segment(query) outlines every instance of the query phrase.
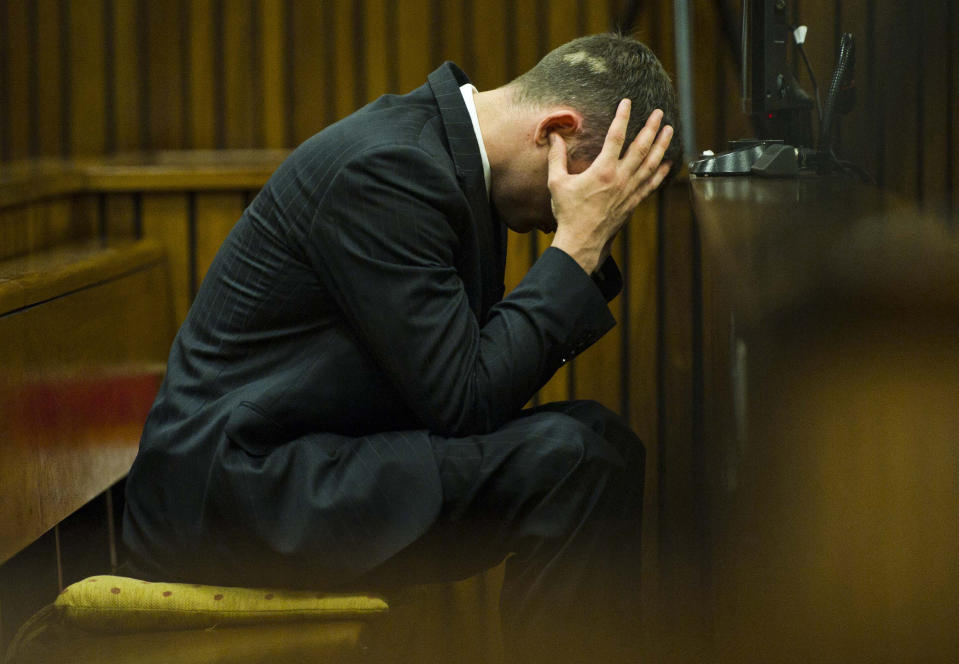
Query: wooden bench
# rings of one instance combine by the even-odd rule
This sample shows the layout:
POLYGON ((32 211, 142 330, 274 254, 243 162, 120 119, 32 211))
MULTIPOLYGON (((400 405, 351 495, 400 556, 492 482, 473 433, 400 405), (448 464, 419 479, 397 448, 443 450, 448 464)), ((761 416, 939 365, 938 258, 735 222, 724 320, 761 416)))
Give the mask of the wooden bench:
POLYGON ((161 248, 148 240, 103 246, 97 241, 70 245, 0 263, 0 438, 4 442, 0 472, 3 500, 0 504, 0 564, 11 557, 125 475, 136 453, 140 430, 161 380, 163 365, 174 329, 169 293, 168 275, 161 248))
MULTIPOLYGON (((109 244, 93 241, 50 249, 0 263, 0 438, 4 446, 0 477, 0 564, 6 561, 124 477, 136 453, 140 431, 163 375, 163 365, 175 327, 167 268, 162 248, 150 239, 109 244)), ((385 601, 376 596, 291 592, 280 589, 219 588, 172 583, 152 584, 117 576, 90 576, 65 587, 58 598, 25 623, 9 648, 9 662, 265 661, 296 661, 317 656, 327 661, 354 661, 365 654, 363 636, 370 617, 388 610, 385 601)))

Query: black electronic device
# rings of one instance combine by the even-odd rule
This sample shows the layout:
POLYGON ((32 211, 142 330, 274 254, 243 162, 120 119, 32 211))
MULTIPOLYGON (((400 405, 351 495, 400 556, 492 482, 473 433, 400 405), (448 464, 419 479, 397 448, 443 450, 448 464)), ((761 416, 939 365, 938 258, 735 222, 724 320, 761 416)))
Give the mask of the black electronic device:
POLYGON ((752 117, 760 140, 781 140, 788 144, 799 147, 812 146, 811 117, 813 102, 796 80, 788 63, 788 47, 793 35, 787 13, 791 4, 786 0, 743 0, 742 51, 742 67, 741 78, 743 111, 752 117))
POLYGON ((837 158, 834 151, 835 128, 839 115, 850 112, 854 102, 854 72, 855 58, 854 41, 850 32, 842 35, 839 60, 829 88, 825 109, 819 108, 819 94, 812 71, 802 46, 806 32, 806 26, 792 27, 788 19, 790 0, 743 0, 741 91, 743 110, 752 118, 757 138, 730 142, 729 150, 715 154, 706 151, 701 158, 688 164, 690 173, 696 175, 754 175, 768 177, 784 177, 797 175, 801 171, 824 173, 846 170, 855 172, 867 180, 872 180, 861 168, 837 158), (787 58, 791 39, 805 62, 816 96, 816 102, 801 88, 793 75, 787 58), (811 116, 814 108, 819 112, 819 144, 814 147, 811 116))

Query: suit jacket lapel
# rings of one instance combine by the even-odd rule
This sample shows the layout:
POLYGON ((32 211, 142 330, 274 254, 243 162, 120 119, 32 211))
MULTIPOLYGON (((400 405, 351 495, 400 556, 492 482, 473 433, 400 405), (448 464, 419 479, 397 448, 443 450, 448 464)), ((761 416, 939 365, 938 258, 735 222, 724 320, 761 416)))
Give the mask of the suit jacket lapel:
POLYGON ((438 105, 458 178, 469 203, 475 222, 476 234, 481 257, 481 300, 478 315, 480 322, 485 322, 490 308, 502 298, 506 251, 506 227, 493 216, 484 180, 482 162, 472 123, 461 94, 459 87, 471 81, 454 63, 447 62, 429 75, 428 80, 438 105))

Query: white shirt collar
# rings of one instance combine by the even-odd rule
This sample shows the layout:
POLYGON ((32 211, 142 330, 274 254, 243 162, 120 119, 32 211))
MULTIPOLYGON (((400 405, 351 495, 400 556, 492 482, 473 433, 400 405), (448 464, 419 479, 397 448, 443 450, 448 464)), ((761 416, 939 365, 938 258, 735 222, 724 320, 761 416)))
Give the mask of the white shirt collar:
POLYGON ((483 169, 485 186, 489 197, 491 184, 490 165, 482 136, 475 105, 473 95, 477 90, 472 84, 466 83, 459 88, 463 97, 470 116, 480 153, 483 169))

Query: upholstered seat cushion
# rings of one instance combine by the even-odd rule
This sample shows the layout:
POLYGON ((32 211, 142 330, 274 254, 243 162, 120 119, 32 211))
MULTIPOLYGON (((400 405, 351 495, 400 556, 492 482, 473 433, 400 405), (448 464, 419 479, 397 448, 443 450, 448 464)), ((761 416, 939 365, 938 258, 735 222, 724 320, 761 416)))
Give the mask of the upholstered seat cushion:
POLYGON ((106 632, 137 632, 218 627, 233 627, 256 624, 302 621, 365 619, 386 612, 389 608, 383 597, 363 594, 339 594, 273 589, 258 589, 144 581, 125 577, 104 575, 89 577, 67 587, 54 602, 55 610, 65 622, 89 631, 106 632))

